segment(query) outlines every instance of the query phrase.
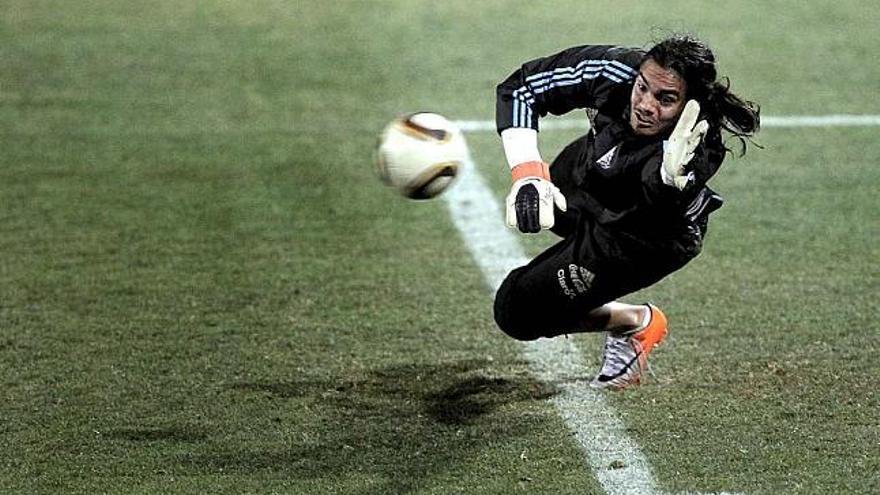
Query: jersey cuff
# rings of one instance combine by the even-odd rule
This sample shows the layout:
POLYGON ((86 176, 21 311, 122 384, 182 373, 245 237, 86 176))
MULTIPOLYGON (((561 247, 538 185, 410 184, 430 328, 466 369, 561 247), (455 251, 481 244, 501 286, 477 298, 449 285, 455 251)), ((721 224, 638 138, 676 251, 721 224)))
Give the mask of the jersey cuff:
POLYGON ((531 128, 512 127, 506 129, 501 132, 502 143, 508 164, 511 169, 522 163, 535 161, 539 162, 543 162, 538 147, 538 132, 531 128))

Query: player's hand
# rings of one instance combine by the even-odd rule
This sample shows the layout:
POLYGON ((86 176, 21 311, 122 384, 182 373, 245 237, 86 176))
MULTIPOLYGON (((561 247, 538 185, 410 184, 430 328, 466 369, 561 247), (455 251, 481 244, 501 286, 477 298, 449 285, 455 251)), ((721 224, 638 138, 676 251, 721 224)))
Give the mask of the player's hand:
POLYGON ((665 145, 663 156, 663 162, 660 170, 663 183, 681 190, 685 188, 688 182, 690 174, 684 170, 693 157, 695 150, 705 135, 709 127, 706 120, 697 122, 700 111, 699 103, 695 100, 689 100, 686 104, 673 131, 665 145))
POLYGON ((550 180, 549 168, 546 163, 534 161, 520 164, 512 169, 513 178, 514 182, 506 200, 506 219, 508 227, 517 227, 522 233, 535 233, 554 227, 554 205, 562 211, 567 210, 567 204, 565 198, 560 191, 550 180))

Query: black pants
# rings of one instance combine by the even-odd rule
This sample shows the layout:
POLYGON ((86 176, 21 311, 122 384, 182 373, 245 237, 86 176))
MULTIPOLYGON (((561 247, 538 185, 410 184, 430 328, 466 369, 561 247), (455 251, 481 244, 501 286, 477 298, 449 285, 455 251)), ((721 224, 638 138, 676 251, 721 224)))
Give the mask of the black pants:
POLYGON ((624 295, 649 286, 680 268, 700 252, 701 240, 699 232, 676 241, 650 242, 599 225, 577 207, 583 151, 586 142, 583 137, 569 145, 554 161, 550 169, 553 182, 570 201, 567 213, 556 210, 556 224, 552 231, 564 239, 542 253, 525 266, 513 270, 506 278, 496 293, 494 308, 496 322, 505 333, 519 340, 530 340, 586 330, 586 316, 589 311, 624 295))

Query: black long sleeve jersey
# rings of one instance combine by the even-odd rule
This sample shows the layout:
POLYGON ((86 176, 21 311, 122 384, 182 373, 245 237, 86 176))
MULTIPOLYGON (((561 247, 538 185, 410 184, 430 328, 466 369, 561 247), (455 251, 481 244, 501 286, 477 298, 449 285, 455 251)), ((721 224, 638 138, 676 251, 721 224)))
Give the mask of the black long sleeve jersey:
POLYGON ((497 86, 496 121, 498 132, 513 127, 539 128, 539 118, 548 114, 561 115, 576 109, 586 109, 592 124, 581 156, 583 166, 579 167, 577 197, 569 201, 600 225, 645 239, 669 239, 684 231, 693 232, 694 225, 704 230, 708 212, 720 206, 721 199, 705 186, 719 167, 725 154, 719 129, 711 129, 688 166, 692 176, 684 191, 663 184, 660 175, 664 141, 669 134, 647 137, 636 135, 629 124, 631 91, 645 52, 639 49, 607 45, 587 45, 567 49, 554 55, 527 62, 497 86))

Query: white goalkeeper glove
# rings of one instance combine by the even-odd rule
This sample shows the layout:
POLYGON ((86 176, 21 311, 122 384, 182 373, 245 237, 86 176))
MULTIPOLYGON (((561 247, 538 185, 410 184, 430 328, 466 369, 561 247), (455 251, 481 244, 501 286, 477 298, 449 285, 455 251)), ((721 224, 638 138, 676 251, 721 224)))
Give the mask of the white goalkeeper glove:
POLYGON ((700 110, 699 103, 695 100, 689 100, 685 106, 674 129, 664 147, 663 160, 660 170, 662 180, 664 184, 683 190, 687 185, 692 173, 684 170, 693 157, 695 150, 708 130, 709 126, 706 120, 697 122, 700 110))
POLYGON ((554 227, 554 205, 562 211, 566 211, 567 205, 565 198, 557 187, 550 180, 549 168, 546 163, 539 161, 532 161, 517 165, 511 170, 514 181, 506 200, 506 219, 508 227, 517 227, 522 233, 535 233, 554 227))

